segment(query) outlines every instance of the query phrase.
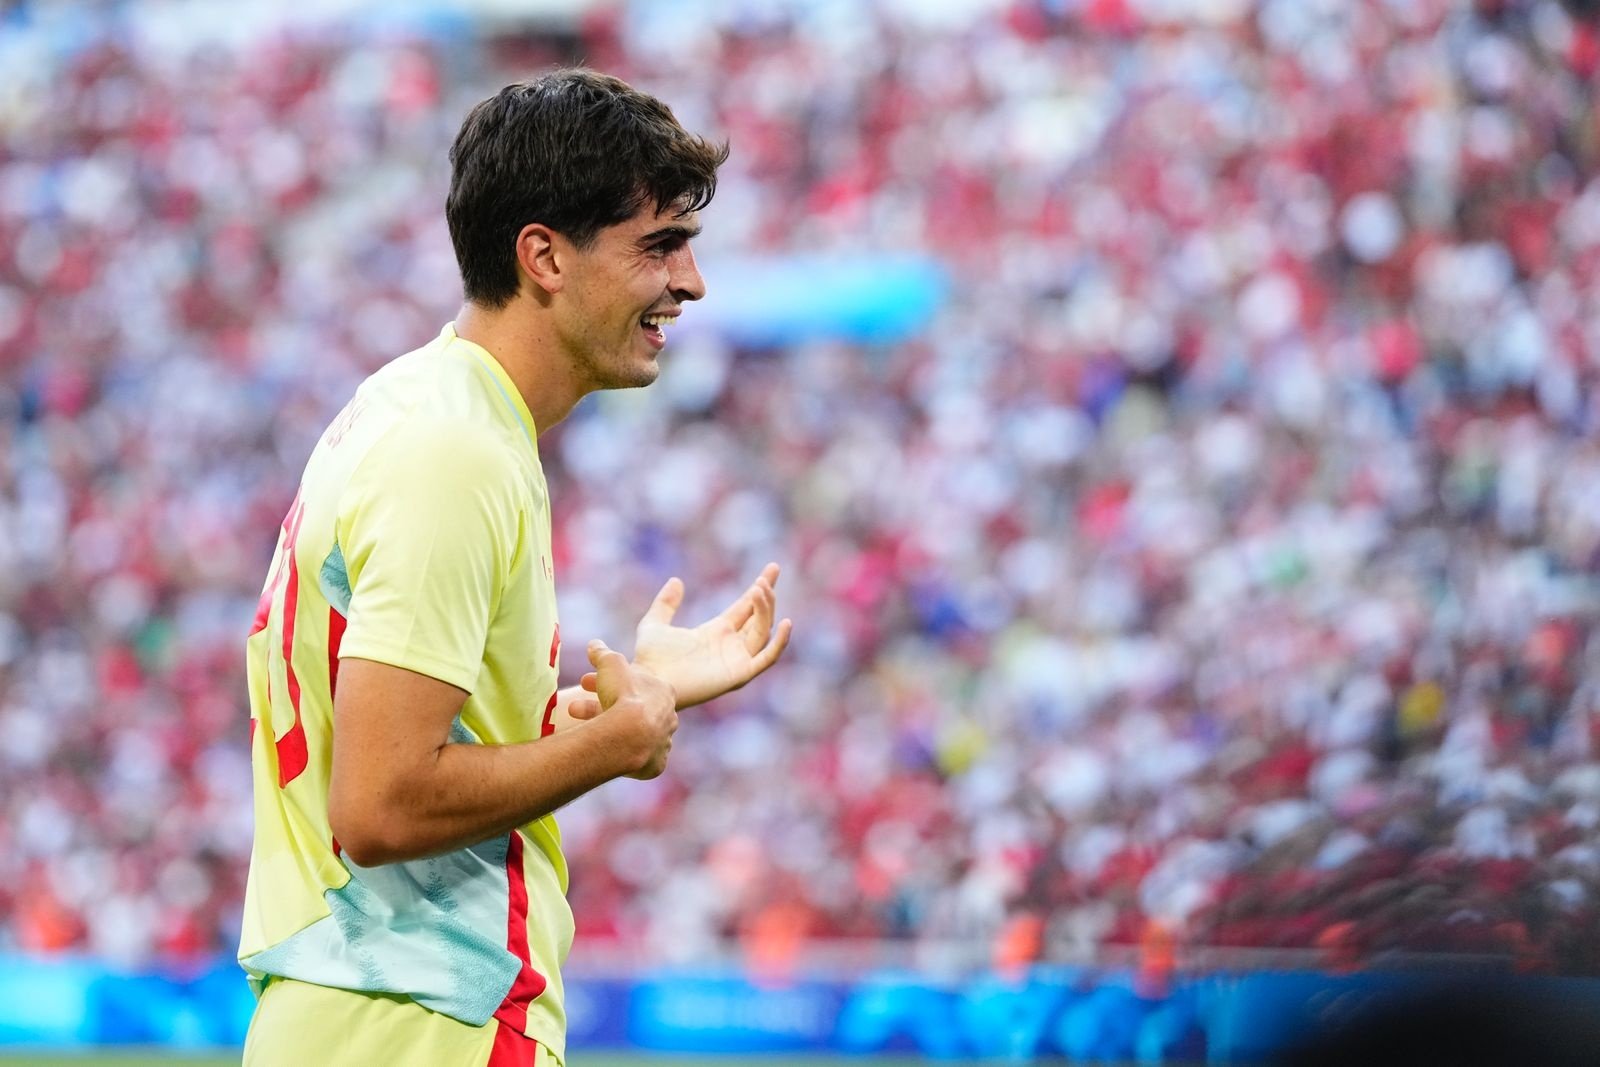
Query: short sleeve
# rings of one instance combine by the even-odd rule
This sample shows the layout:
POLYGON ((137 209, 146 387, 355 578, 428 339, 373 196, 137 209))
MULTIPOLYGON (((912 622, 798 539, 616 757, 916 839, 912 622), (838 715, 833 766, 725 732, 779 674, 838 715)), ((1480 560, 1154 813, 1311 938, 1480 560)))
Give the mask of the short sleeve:
POLYGON ((519 549, 525 480, 507 443, 481 428, 415 417, 400 423, 379 440, 357 466, 341 499, 338 534, 352 590, 347 625, 340 647, 340 655, 369 659, 426 674, 471 693, 476 686, 491 620, 519 549))

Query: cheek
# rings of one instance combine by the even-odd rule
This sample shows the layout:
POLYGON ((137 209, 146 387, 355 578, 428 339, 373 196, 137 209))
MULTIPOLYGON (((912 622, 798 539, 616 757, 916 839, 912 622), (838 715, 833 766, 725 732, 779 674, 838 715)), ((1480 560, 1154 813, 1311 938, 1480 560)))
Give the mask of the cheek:
POLYGON ((648 269, 642 271, 635 279, 634 291, 640 299, 650 304, 656 303, 662 294, 668 291, 672 274, 668 260, 653 260, 648 269))

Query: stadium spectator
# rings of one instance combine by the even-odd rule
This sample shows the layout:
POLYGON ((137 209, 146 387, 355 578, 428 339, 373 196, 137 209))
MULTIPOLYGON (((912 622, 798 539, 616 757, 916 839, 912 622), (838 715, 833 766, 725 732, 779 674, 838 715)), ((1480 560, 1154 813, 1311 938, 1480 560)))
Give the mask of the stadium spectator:
MULTIPOLYGON (((915 249, 950 263, 957 285, 918 337, 878 348, 817 340, 767 352, 691 337, 677 358, 705 378, 635 409, 599 403, 564 426, 550 463, 559 580, 573 632, 623 635, 668 572, 717 606, 766 558, 784 559, 797 643, 763 688, 691 721, 672 776, 575 804, 563 818, 580 933, 696 959, 736 936, 780 960, 795 936, 966 943, 986 963, 1040 915, 1039 953, 1067 957, 1154 946, 1311 950, 1341 968, 1393 950, 1484 953, 1532 970, 1596 970, 1600 771, 1594 569, 1600 561, 1600 131, 1593 89, 1600 44, 1555 1, 1009 3, 999 13, 941 18, 884 0, 865 9, 834 5, 627 6, 583 24, 587 59, 673 101, 684 122, 733 142, 705 252, 915 249)), ((178 34, 57 43, 41 30, 8 45, 0 104, 0 666, 0 944, 137 958, 232 944, 248 841, 241 643, 269 547, 239 533, 274 528, 314 438, 364 373, 448 316, 459 294, 437 209, 444 182, 433 151, 467 101, 558 52, 546 42, 282 35, 202 47, 178 34)))

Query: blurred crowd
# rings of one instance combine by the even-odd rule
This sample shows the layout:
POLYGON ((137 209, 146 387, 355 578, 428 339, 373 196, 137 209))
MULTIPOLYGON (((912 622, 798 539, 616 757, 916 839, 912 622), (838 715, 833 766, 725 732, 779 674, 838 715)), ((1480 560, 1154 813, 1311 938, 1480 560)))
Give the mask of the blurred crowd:
POLYGON ((1405 952, 1468 954, 1530 970, 1600 971, 1600 400, 1600 32, 1557 0, 1066 0, 985 4, 681 2, 603 8, 571 32, 277 33, 222 43, 141 31, 70 44, 21 33, 7 47, 0 105, 0 950, 89 951, 126 963, 233 947, 250 839, 242 643, 279 523, 311 444, 366 372, 432 337, 460 300, 442 209, 447 146, 470 103, 548 62, 578 57, 663 96, 687 125, 733 142, 699 250, 715 298, 719 254, 923 252, 950 272, 948 301, 913 338, 870 346, 823 340, 740 350, 685 318, 653 390, 596 397, 540 442, 552 490, 568 679, 589 635, 620 646, 665 576, 684 576, 691 622, 721 608, 768 558, 783 562, 779 607, 797 623, 786 660, 750 688, 686 716, 667 776, 607 786, 563 813, 580 952, 620 944, 635 958, 700 960, 733 942, 761 965, 784 966, 820 940, 893 939, 1003 965, 1135 950, 1150 968, 1181 966, 1202 948, 1291 949, 1338 969, 1405 952))

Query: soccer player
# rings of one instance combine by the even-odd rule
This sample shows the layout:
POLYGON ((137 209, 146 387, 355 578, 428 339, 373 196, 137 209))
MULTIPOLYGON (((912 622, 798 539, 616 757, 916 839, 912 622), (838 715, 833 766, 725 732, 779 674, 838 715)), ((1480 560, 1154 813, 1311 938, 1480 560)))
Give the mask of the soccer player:
POLYGON ((774 630, 776 565, 768 565, 733 605, 697 628, 673 625, 683 584, 669 580, 640 623, 633 662, 596 640, 587 647, 592 670, 575 688, 557 689, 559 644, 548 501, 536 440, 593 390, 645 385, 655 380, 666 327, 706 290, 690 247, 728 149, 686 132, 662 103, 595 71, 567 70, 508 87, 471 110, 454 142, 447 216, 467 298, 456 320, 430 343, 367 378, 316 445, 285 521, 247 645, 256 828, 239 956, 260 996, 245 1048, 245 1063, 278 1067, 349 1065, 562 1064, 565 1026, 560 968, 574 933, 555 809, 614 777, 653 778, 665 769, 678 710, 742 686, 778 660, 792 630, 786 618, 774 630))

